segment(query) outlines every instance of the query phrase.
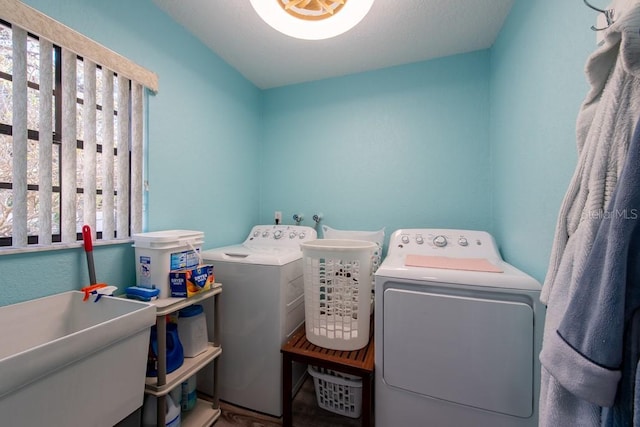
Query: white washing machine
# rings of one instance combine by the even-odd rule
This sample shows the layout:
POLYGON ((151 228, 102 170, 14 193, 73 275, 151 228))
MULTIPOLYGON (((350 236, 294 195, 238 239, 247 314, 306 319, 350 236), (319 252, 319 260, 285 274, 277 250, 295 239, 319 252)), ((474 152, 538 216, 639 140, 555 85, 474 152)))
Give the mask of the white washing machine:
MULTIPOLYGON (((217 384, 220 399, 242 407, 279 417, 282 413, 282 376, 281 347, 304 321, 304 290, 301 243, 317 239, 317 233, 313 228, 302 226, 280 225, 255 225, 243 244, 202 251, 203 261, 213 264, 215 280, 223 285, 223 291, 219 298, 220 342, 223 349, 219 361, 217 384)), ((198 380, 198 388, 208 394, 213 394, 213 386, 210 382, 212 366, 198 380)), ((304 379, 305 366, 297 365, 294 369, 293 383, 296 391, 304 379)))
POLYGON ((533 427, 538 425, 538 401, 540 378, 540 365, 538 357, 541 347, 545 308, 539 301, 541 286, 536 280, 503 261, 491 234, 479 231, 440 229, 401 229, 391 236, 387 256, 375 274, 375 422, 378 427, 417 426, 450 427, 533 427))

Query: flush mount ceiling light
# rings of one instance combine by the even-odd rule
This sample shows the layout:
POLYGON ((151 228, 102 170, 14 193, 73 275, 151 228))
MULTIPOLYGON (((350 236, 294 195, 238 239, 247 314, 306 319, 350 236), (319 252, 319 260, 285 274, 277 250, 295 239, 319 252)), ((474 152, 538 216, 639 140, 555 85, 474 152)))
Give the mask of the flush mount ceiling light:
POLYGON ((310 40, 317 40, 331 38, 348 31, 360 22, 370 10, 374 0, 250 0, 253 7, 260 17, 270 26, 282 33, 295 38, 310 40))

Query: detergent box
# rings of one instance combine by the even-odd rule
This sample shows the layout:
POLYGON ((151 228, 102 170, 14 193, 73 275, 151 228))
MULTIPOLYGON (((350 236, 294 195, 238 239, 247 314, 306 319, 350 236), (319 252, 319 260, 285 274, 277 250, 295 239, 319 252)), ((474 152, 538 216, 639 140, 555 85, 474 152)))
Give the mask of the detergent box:
POLYGON ((170 288, 171 292, 171 297, 191 297, 203 291, 211 289, 214 282, 213 265, 200 265, 202 266, 171 271, 169 275, 170 288))

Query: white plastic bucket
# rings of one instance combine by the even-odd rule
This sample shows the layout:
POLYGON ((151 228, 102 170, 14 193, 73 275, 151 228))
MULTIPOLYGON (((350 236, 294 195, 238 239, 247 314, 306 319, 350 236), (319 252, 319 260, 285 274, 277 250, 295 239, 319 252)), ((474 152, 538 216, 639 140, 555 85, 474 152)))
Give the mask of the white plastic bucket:
POLYGON ((200 253, 204 240, 204 232, 185 230, 169 230, 134 234, 133 238, 134 242, 137 286, 160 289, 159 298, 166 298, 170 296, 169 271, 195 267, 200 263, 200 253))
POLYGON ((378 246, 372 242, 357 240, 331 239, 322 239, 301 244, 303 255, 304 289, 306 333, 308 341, 318 346, 336 350, 357 350, 367 345, 370 336, 371 293, 373 270, 373 257, 378 246))

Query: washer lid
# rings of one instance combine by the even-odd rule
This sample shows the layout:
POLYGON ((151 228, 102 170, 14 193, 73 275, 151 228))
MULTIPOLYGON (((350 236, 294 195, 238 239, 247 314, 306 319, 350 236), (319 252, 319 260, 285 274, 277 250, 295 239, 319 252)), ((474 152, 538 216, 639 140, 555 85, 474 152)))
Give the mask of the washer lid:
POLYGON ((317 233, 313 228, 306 226, 284 225, 255 225, 243 243, 234 245, 211 249, 202 252, 203 259, 207 261, 220 261, 260 265, 274 265, 278 266, 285 265, 302 258, 301 243, 317 239, 317 233))
POLYGON ((214 274, 215 272, 215 262, 220 261, 260 265, 272 265, 279 266, 288 264, 302 258, 302 253, 299 249, 291 248, 255 247, 249 247, 245 245, 235 245, 202 251, 201 255, 205 263, 209 262, 214 264, 214 274))

